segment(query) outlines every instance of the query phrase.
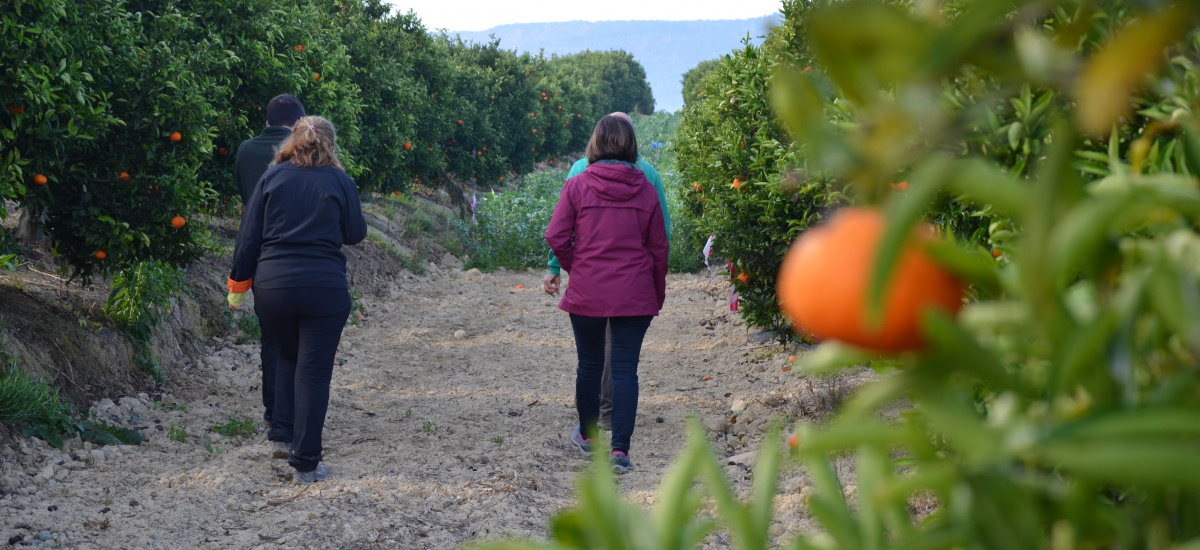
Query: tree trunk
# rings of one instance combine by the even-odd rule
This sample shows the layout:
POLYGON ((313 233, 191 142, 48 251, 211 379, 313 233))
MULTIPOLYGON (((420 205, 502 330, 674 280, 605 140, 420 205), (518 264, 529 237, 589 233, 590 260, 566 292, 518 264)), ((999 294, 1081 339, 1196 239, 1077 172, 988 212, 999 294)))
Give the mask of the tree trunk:
POLYGON ((43 229, 39 219, 41 217, 27 206, 21 208, 15 236, 19 241, 31 245, 39 244, 49 241, 49 237, 43 229))

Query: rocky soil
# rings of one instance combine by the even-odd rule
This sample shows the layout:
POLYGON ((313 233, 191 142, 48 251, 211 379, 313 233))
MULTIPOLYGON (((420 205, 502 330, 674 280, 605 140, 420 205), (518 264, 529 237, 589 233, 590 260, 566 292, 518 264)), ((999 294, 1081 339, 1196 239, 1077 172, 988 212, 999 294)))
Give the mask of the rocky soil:
MULTIPOLYGON (((44 548, 454 548, 493 537, 544 538, 552 515, 573 503, 575 479, 589 463, 567 439, 572 426, 575 350, 567 316, 540 288, 541 271, 486 273, 466 271, 451 261, 420 276, 396 269, 375 270, 354 282, 376 288, 361 298, 367 316, 345 330, 335 371, 324 445, 333 480, 298 486, 286 461, 271 459, 264 434, 225 437, 210 429, 237 419, 261 420, 257 347, 252 343, 237 344, 232 334, 206 341, 204 355, 170 371, 165 387, 98 400, 91 408, 97 418, 138 430, 148 437, 141 445, 96 447, 74 440, 60 451, 39 440, 13 436, 0 449, 0 541, 44 548)), ((621 492, 634 502, 651 504, 665 470, 684 445, 687 418, 699 418, 740 494, 749 491, 753 452, 771 420, 818 419, 867 373, 818 381, 789 370, 788 350, 755 342, 727 303, 727 283, 717 275, 670 275, 666 306, 647 334, 639 371, 641 395, 631 454, 636 469, 617 478, 621 492)), ((812 528, 802 502, 809 490, 801 468, 784 470, 773 532, 785 540, 789 533, 812 528)), ((717 532, 704 543, 707 548, 729 548, 727 537, 717 532)))

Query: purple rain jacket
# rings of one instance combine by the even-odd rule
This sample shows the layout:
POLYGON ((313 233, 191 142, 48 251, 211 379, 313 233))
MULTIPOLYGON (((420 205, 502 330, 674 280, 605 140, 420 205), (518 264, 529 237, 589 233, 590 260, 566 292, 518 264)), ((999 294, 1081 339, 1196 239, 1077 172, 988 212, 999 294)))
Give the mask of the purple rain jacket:
POLYGON ((657 191, 635 164, 618 161, 599 161, 566 182, 544 237, 563 268, 568 272, 569 281, 559 308, 569 313, 592 317, 655 316, 664 304, 669 245, 657 191))

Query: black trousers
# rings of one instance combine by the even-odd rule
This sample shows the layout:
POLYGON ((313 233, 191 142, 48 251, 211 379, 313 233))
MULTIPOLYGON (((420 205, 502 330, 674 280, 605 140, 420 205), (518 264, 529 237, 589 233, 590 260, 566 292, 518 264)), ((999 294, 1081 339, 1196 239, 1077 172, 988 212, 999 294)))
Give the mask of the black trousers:
POLYGON ((264 418, 269 424, 273 416, 276 369, 278 354, 274 344, 266 330, 262 328, 263 324, 261 316, 259 316, 259 324, 261 331, 261 343, 260 352, 262 383, 261 391, 264 410, 264 418))
POLYGON ((274 403, 269 440, 291 442, 290 464, 299 472, 313 471, 322 459, 322 432, 328 407, 333 364, 342 331, 351 309, 351 300, 347 289, 325 288, 298 288, 264 289, 254 288, 256 307, 264 331, 274 343, 277 353, 274 403))

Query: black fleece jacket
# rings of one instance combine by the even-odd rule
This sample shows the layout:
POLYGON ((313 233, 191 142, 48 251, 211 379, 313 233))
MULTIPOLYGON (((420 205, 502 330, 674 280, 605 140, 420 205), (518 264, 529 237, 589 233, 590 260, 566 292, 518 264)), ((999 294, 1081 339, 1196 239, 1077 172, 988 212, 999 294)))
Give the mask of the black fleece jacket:
POLYGON ((367 231, 355 183, 344 171, 332 167, 300 168, 287 161, 268 169, 255 188, 246 206, 234 253, 234 263, 229 279, 240 282, 252 279, 254 288, 293 288, 297 287, 348 288, 345 256, 340 249, 343 244, 355 245, 365 238, 367 231))

